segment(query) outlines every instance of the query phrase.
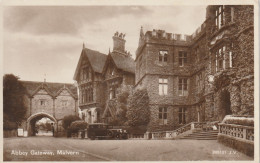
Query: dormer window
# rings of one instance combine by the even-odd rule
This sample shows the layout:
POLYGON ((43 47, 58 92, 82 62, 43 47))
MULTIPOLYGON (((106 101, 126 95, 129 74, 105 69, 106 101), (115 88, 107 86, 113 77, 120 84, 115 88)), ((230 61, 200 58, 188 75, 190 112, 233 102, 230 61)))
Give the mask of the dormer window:
POLYGON ((159 62, 166 62, 167 64, 168 51, 162 50, 160 51, 159 52, 159 62))

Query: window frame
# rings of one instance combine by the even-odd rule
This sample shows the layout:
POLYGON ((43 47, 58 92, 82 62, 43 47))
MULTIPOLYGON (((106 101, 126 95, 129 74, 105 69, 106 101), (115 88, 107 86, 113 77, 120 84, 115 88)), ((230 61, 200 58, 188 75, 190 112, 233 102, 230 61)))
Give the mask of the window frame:
POLYGON ((158 57, 159 61, 159 62, 163 63, 167 63, 168 61, 168 50, 160 50, 158 56, 159 54, 159 59, 158 57))
POLYGON ((118 85, 116 82, 112 82, 109 87, 109 98, 110 100, 115 99, 118 92, 117 93, 118 85))
POLYGON ((179 65, 180 67, 184 67, 187 63, 187 57, 188 59, 187 51, 179 51, 178 53, 179 65))
POLYGON ((61 102, 62 108, 64 108, 68 106, 68 100, 62 100, 61 102))
POLYGON ((215 11, 215 18, 214 16, 215 24, 216 28, 219 29, 225 24, 225 11, 224 13, 225 8, 224 5, 221 5, 220 7, 219 5, 215 11))
POLYGON ((165 106, 161 106, 160 108, 159 106, 158 112, 159 110, 158 117, 159 121, 159 125, 167 125, 168 123, 168 108, 165 106))
POLYGON ((204 73, 200 72, 195 76, 197 77, 196 84, 198 92, 201 92, 199 91, 203 90, 204 85, 203 84, 203 74, 204 73))
POLYGON ((186 124, 187 123, 186 120, 187 108, 185 107, 179 107, 178 116, 179 120, 179 124, 182 125, 186 124))
POLYGON ((40 99, 40 106, 46 106, 47 104, 47 100, 43 99, 40 99))
POLYGON ((216 73, 222 71, 226 69, 226 57, 227 59, 226 54, 227 48, 225 47, 228 47, 224 44, 222 44, 222 45, 218 47, 215 51, 215 69, 216 73))
POLYGON ((188 78, 184 77, 180 77, 182 78, 179 78, 178 83, 178 95, 181 96, 188 96, 188 78))
POLYGON ((166 78, 160 77, 159 80, 159 95, 162 96, 168 95, 168 78, 166 78))

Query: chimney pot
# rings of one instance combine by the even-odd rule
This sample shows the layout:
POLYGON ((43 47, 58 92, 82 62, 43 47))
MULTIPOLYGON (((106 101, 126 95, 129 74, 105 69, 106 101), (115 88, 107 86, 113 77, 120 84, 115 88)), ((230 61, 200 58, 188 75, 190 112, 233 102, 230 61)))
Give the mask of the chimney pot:
POLYGON ((123 53, 125 53, 125 43, 126 41, 124 40, 125 34, 116 32, 115 36, 111 37, 113 38, 113 42, 114 46, 113 47, 113 51, 117 51, 123 53))

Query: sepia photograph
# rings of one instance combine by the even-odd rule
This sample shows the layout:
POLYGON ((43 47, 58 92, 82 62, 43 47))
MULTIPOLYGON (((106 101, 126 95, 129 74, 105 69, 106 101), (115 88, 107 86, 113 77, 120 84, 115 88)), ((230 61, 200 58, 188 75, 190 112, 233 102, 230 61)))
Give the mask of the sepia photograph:
POLYGON ((60 5, 3 5, 3 25, 2 35, 3 45, 3 104, 2 120, 3 128, 3 161, 97 161, 101 162, 112 161, 246 161, 250 162, 259 161, 259 108, 258 104, 259 86, 258 45, 259 38, 257 21, 258 17, 258 2, 250 1, 246 4, 212 4, 208 3, 186 4, 132 4, 60 5))

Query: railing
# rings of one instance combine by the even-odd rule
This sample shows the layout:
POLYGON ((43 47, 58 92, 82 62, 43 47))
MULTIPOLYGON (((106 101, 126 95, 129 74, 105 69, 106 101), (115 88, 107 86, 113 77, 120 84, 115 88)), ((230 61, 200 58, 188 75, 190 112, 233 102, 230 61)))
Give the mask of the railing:
POLYGON ((239 125, 229 124, 219 123, 219 133, 222 134, 230 136, 241 139, 249 140, 250 141, 254 141, 254 127, 249 126, 245 126, 239 125))
POLYGON ((187 131, 192 129, 192 124, 193 122, 190 123, 185 125, 173 131, 174 132, 176 132, 176 135, 179 135, 187 131))
POLYGON ((127 138, 136 139, 144 139, 144 134, 131 134, 127 135, 130 136, 127 138))
POLYGON ((166 131, 163 131, 159 132, 152 132, 152 139, 161 139, 166 137, 166 131))
POLYGON ((152 134, 152 139, 156 139, 169 138, 175 138, 180 135, 188 131, 190 131, 194 129, 202 129, 208 127, 206 124, 206 122, 193 122, 189 123, 175 130, 171 131, 163 131, 155 132, 151 132, 152 134))

